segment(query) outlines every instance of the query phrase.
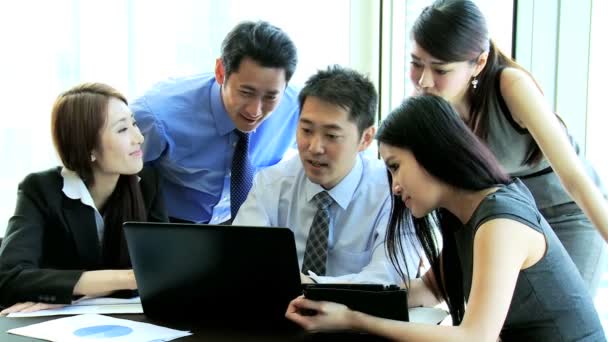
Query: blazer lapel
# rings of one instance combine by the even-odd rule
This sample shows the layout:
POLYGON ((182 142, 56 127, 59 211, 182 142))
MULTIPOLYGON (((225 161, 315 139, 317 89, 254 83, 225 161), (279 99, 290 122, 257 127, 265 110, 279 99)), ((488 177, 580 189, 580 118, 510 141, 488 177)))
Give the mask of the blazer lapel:
POLYGON ((82 259, 83 264, 101 266, 101 251, 95 223, 94 209, 83 204, 78 200, 73 200, 63 196, 66 223, 73 235, 75 243, 78 253, 82 259))

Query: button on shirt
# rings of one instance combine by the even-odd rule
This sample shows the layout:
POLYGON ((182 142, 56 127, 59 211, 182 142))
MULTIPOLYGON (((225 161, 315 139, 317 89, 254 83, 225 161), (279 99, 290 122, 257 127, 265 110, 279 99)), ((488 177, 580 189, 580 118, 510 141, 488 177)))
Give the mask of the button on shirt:
MULTIPOLYGON (((328 191, 335 202, 330 207, 330 217, 331 221, 328 239, 328 252, 326 276, 311 276, 318 282, 339 282, 401 284, 401 280, 386 254, 384 240, 391 207, 389 188, 385 165, 381 161, 359 155, 353 168, 341 182, 328 191)), ((312 183, 305 175, 300 158, 296 156, 259 172, 256 176, 249 196, 240 209, 233 224, 242 225, 288 227, 294 231, 298 259, 301 267, 311 224, 317 209, 312 199, 317 193, 325 190, 319 185, 312 183)), ((407 261, 411 277, 415 276, 420 259, 418 251, 405 251, 409 257, 407 261)))
MULTIPOLYGON (((190 221, 199 222, 220 223, 230 219, 230 176, 231 164, 235 146, 238 138, 234 132, 235 126, 225 110, 221 97, 220 87, 215 80, 214 74, 210 73, 188 77, 170 79, 154 86, 143 96, 132 103, 130 107, 145 138, 143 146, 145 162, 153 165, 158 169, 161 176, 165 202, 169 216, 190 221)), ((299 109, 297 100, 298 90, 288 85, 279 104, 271 114, 251 135, 249 152, 252 165, 257 170, 276 164, 290 148, 295 147, 295 129, 297 124, 299 109)))

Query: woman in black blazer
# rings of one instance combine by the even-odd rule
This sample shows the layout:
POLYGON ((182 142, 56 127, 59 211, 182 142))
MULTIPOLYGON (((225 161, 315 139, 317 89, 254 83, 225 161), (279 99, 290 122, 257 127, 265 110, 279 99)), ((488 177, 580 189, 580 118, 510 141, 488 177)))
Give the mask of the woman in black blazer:
POLYGON ((136 125, 125 97, 109 86, 96 82, 77 86, 60 95, 54 105, 52 112, 52 132, 54 145, 64 166, 28 175, 19 186, 15 213, 10 219, 0 253, 0 306, 11 306, 0 313, 33 311, 51 307, 55 304, 69 304, 74 296, 98 296, 121 290, 132 290, 137 288, 122 230, 123 221, 168 221, 159 189, 159 179, 154 169, 143 168, 141 145, 144 139, 136 125))

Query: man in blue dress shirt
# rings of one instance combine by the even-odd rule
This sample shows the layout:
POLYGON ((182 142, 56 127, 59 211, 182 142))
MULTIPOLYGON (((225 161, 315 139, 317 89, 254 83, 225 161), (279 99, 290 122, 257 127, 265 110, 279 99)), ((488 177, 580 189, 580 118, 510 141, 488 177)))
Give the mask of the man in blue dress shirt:
MULTIPOLYGON (((287 85, 297 65, 297 52, 294 44, 282 30, 265 22, 243 22, 235 27, 224 39, 220 58, 216 60, 215 72, 188 77, 170 79, 154 86, 130 105, 144 137, 144 162, 156 166, 161 176, 166 205, 171 221, 178 222, 221 223, 231 220, 231 180, 233 157, 242 132, 248 133, 248 164, 251 176, 256 170, 275 164, 280 161, 287 150, 294 145, 298 113, 297 90, 287 85)), ((246 194, 249 189, 241 189, 246 194)))
MULTIPOLYGON (((400 284, 400 278, 385 253, 384 241, 391 205, 387 172, 383 163, 374 156, 367 157, 362 153, 372 142, 375 134, 374 119, 377 102, 377 95, 373 84, 365 77, 354 71, 337 66, 333 66, 312 76, 298 96, 301 109, 296 136, 299 155, 257 173, 248 197, 241 207, 233 224, 246 225, 288 227, 294 232, 298 257, 302 272, 302 281, 400 284), (329 226, 326 238, 320 239, 312 238, 315 218, 319 209, 314 198, 322 192, 327 192, 332 201, 329 207, 329 226), (326 240, 324 248, 316 249, 323 260, 322 275, 310 271, 306 261, 309 245, 318 240, 326 240)), ((417 247, 406 251, 411 257, 406 262, 413 278, 420 260, 417 247)))

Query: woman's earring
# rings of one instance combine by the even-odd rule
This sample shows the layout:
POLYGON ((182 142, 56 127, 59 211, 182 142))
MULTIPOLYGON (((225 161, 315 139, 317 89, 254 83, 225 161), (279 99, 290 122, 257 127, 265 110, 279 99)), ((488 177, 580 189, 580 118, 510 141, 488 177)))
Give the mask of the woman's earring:
POLYGON ((471 82, 473 89, 477 89, 478 81, 477 77, 475 76, 471 82))

